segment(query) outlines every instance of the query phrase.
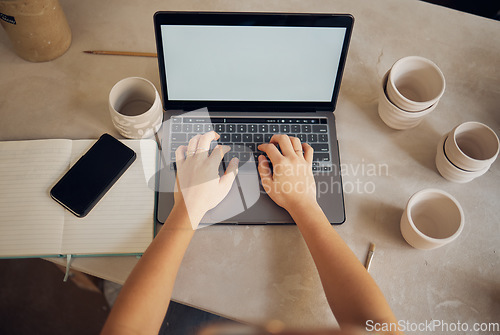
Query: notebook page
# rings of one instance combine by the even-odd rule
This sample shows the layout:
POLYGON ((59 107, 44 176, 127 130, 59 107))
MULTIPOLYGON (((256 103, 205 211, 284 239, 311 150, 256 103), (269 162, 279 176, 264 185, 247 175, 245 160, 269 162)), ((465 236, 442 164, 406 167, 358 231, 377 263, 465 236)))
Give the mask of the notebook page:
MULTIPOLYGON (((148 164, 148 168, 154 169, 156 162, 156 142, 152 140, 124 140, 123 142, 136 152, 137 158, 129 168, 118 180, 86 217, 82 218, 77 218, 69 212, 65 213, 65 220, 63 238, 63 254, 104 254, 143 253, 149 245, 153 238, 154 216, 154 190, 148 187, 143 170, 143 161, 148 164), (142 159, 141 155, 145 155, 147 159, 142 159)), ((73 141, 72 162, 76 161, 95 141, 73 141)))
POLYGON ((61 241, 64 218, 64 209, 51 198, 49 193, 51 188, 68 169, 71 152, 71 140, 35 140, 33 141, 16 141, 0 142, 0 257, 35 256, 60 254, 61 241))

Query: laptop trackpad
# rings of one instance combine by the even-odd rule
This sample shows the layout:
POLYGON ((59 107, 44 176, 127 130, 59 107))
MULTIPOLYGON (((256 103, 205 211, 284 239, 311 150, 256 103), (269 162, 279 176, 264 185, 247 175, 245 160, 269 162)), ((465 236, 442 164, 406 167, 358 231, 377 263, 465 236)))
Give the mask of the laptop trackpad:
POLYGON ((258 173, 254 162, 248 162, 243 165, 248 165, 250 166, 242 166, 228 194, 221 203, 205 215, 202 221, 204 223, 216 223, 226 221, 235 216, 244 212, 255 204, 258 200, 260 196, 260 191, 258 173), (252 164, 253 169, 251 168, 250 164, 252 164))
POLYGON ((221 222, 249 224, 282 223, 293 223, 293 221, 287 212, 275 204, 264 191, 261 187, 259 178, 256 169, 254 173, 249 173, 248 170, 241 169, 229 193, 223 201, 216 207, 207 213, 201 222, 208 224, 212 224, 221 222))
POLYGON ((206 213, 202 220, 202 223, 208 223, 212 224, 217 223, 228 220, 230 218, 244 211, 245 209, 236 182, 234 182, 228 194, 221 203, 211 210, 206 213))

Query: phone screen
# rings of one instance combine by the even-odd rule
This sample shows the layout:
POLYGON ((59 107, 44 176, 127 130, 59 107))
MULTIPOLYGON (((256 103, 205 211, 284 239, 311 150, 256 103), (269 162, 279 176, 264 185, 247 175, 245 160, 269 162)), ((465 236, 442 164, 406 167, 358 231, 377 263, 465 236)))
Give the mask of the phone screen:
POLYGON ((58 202, 75 215, 79 217, 83 217, 88 214, 91 210, 118 179, 134 161, 136 157, 135 152, 124 144, 108 134, 103 134, 99 139, 70 169, 57 183, 50 191, 51 197, 58 202))

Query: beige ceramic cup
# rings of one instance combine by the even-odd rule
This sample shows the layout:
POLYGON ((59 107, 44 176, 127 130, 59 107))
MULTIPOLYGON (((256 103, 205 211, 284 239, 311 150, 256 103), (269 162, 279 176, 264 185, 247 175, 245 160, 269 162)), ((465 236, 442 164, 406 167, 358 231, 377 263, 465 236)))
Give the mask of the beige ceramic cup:
POLYGON ((386 88, 389 72, 389 70, 384 76, 379 88, 378 101, 378 112, 380 117, 384 122, 385 124, 394 129, 400 130, 412 128, 420 124, 424 117, 433 111, 437 107, 438 102, 423 111, 415 112, 408 112, 394 105, 388 98, 386 94, 386 88))
POLYGON ((437 149, 435 161, 438 172, 446 179, 453 182, 460 183, 464 183, 469 182, 487 172, 489 166, 477 171, 469 171, 459 168, 452 162, 449 159, 445 152, 445 145, 450 139, 449 133, 442 137, 438 144, 437 149))
POLYGON ((58 0, 0 0, 0 23, 7 33, 15 51, 23 59, 34 62, 42 62, 52 60, 64 54, 71 44, 71 31, 62 8, 58 0))
POLYGON ((146 138, 151 136, 158 131, 161 126, 163 118, 163 111, 160 97, 155 87, 149 80, 138 77, 130 77, 121 80, 113 86, 109 95, 109 109, 113 123, 121 135, 127 138, 137 139, 146 138))
POLYGON ((461 169, 469 171, 478 171, 488 169, 498 156, 500 147, 499 139, 493 130, 484 124, 477 122, 466 122, 457 126, 450 132, 445 144, 445 151, 448 158, 454 165, 461 169))
POLYGON ((457 200, 449 194, 441 190, 435 189, 425 189, 416 193, 409 199, 401 219, 400 224, 401 233, 406 241, 415 248, 420 249, 432 249, 440 247, 449 243, 456 239, 462 231, 464 226, 464 214, 461 206, 457 200))
POLYGON ((445 78, 438 66, 431 61, 425 58, 417 56, 410 56, 398 60, 392 67, 388 75, 387 90, 387 95, 390 101, 400 108, 407 111, 414 112, 422 111, 437 103, 445 91, 445 78))

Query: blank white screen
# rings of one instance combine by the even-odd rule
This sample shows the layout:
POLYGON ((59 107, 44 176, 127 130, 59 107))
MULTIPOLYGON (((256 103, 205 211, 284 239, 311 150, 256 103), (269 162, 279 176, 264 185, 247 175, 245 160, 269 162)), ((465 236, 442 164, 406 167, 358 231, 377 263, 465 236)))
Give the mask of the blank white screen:
POLYGON ((346 28, 317 27, 224 26, 175 25, 161 25, 167 83, 167 92, 169 100, 205 101, 262 101, 325 102, 331 101, 345 34, 346 28))

